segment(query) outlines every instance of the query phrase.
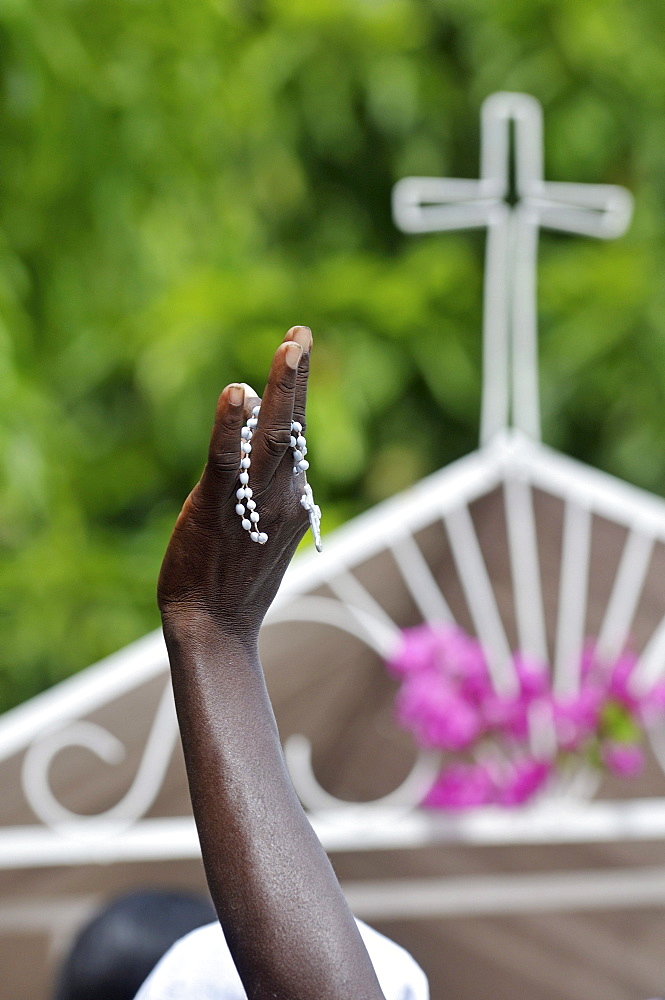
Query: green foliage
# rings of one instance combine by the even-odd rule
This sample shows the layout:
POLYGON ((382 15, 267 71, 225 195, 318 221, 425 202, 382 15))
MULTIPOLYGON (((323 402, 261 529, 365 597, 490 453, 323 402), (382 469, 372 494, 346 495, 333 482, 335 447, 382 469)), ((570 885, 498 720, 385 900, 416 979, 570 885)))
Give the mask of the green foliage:
POLYGON ((619 702, 610 701, 604 706, 600 723, 600 731, 603 737, 615 743, 637 744, 641 743, 643 734, 639 726, 626 707, 619 702))
POLYGON ((661 0, 494 0, 95 0, 6 0, 0 9, 0 468, 0 613, 2 624, 0 703, 8 707, 157 625, 153 584, 170 526, 201 465, 217 392, 230 379, 242 378, 260 387, 272 349, 283 331, 298 321, 312 325, 316 340, 310 427, 315 485, 328 528, 463 453, 476 444, 479 390, 482 241, 479 233, 405 237, 396 232, 390 217, 390 187, 406 173, 477 177, 480 102, 493 89, 528 90, 544 103, 546 118, 546 167, 550 179, 625 183, 636 194, 637 214, 629 236, 613 244, 544 235, 540 271, 542 383, 546 441, 662 494, 665 468, 658 446, 665 436, 665 283, 659 280, 665 236, 665 75, 661 0))

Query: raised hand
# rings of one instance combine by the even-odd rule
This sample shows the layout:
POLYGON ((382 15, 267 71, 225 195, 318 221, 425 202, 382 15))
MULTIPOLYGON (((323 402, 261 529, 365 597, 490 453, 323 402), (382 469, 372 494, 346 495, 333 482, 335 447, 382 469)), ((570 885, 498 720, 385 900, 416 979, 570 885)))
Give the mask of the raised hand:
POLYGON ((305 408, 312 336, 308 327, 298 326, 290 329, 274 356, 262 401, 249 387, 239 383, 228 384, 219 397, 206 465, 200 480, 189 495, 178 518, 162 566, 158 586, 158 604, 165 620, 198 617, 211 619, 236 632, 256 634, 296 548, 308 526, 308 517, 300 502, 306 485, 305 472, 293 473, 293 459, 289 444, 293 420, 305 427, 305 408), (241 429, 257 405, 262 407, 252 441, 250 481, 261 531, 269 536, 265 545, 252 544, 236 512, 239 464, 241 455, 241 429))
POLYGON ((258 654, 257 632, 309 519, 300 501, 306 484, 303 471, 294 476, 290 438, 293 419, 304 425, 311 333, 307 327, 293 327, 275 353, 252 445, 250 478, 262 529, 269 537, 263 546, 250 540, 236 511, 242 426, 260 400, 241 384, 228 385, 220 396, 205 469, 178 518, 161 569, 158 591, 191 796, 210 890, 228 944, 249 1000, 384 1000, 361 937, 326 856, 302 810, 288 776, 258 654))

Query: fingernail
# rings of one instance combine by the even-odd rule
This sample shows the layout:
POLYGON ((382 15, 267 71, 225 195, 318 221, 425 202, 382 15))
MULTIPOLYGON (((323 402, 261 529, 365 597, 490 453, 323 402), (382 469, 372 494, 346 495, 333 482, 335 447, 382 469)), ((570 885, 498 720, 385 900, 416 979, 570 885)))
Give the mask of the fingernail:
POLYGON ((307 353, 311 349, 312 343, 312 334, 310 328, 306 326, 294 326, 289 332, 292 342, 297 343, 302 347, 304 353, 307 353))
POLYGON ((238 384, 231 384, 229 388, 227 397, 231 405, 236 406, 242 405, 244 398, 244 389, 242 385, 238 384))
POLYGON ((285 353, 286 364, 293 369, 297 369, 302 353, 302 346, 297 342, 293 341, 288 344, 285 353))

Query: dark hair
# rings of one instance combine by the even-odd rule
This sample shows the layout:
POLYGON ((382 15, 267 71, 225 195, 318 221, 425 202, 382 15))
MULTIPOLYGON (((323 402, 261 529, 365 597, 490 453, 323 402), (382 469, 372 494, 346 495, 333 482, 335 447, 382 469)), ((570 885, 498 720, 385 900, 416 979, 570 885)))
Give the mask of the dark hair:
POLYGON ((143 890, 126 894, 107 905, 80 931, 58 974, 54 1000, 133 1000, 138 990, 159 960, 176 941, 190 931, 215 919, 212 903, 206 897, 179 891, 143 890))

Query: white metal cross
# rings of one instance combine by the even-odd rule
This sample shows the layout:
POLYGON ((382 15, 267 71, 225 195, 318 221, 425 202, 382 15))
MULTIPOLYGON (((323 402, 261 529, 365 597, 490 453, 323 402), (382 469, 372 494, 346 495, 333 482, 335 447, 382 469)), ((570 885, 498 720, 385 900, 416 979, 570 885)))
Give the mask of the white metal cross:
POLYGON ((543 180, 542 110, 538 100, 526 94, 500 92, 485 99, 481 113, 481 173, 480 180, 408 177, 398 182, 393 189, 393 215, 398 228, 410 233, 487 227, 484 286, 483 335, 483 385, 480 439, 484 444, 497 432, 510 423, 535 439, 540 439, 540 414, 538 384, 536 288, 538 229, 544 228, 610 239, 625 232, 632 214, 632 197, 626 189, 617 186, 551 182, 543 180), (514 129, 515 205, 505 200, 510 196, 511 123, 514 129))

